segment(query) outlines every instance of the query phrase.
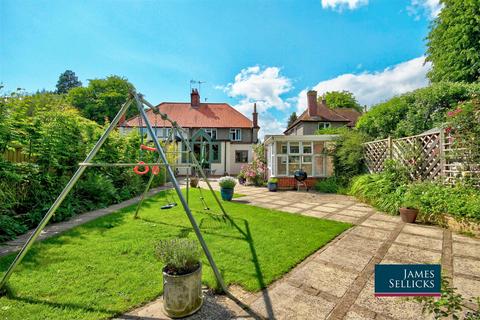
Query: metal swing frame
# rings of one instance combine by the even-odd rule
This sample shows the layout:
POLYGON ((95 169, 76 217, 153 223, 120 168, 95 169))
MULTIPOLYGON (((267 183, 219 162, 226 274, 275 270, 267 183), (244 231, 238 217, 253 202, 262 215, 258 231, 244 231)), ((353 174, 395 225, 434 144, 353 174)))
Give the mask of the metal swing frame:
MULTIPOLYGON (((188 204, 182 192, 171 165, 168 161, 165 151, 159 142, 146 113, 144 105, 153 110, 155 107, 145 100, 142 95, 132 91, 129 96, 128 100, 124 103, 108 127, 96 143, 82 163, 79 163, 79 167, 54 202, 39 224, 18 253, 16 257, 7 270, 0 282, 0 290, 4 287, 15 269, 25 256, 33 244, 65 198, 80 178, 88 166, 119 166, 128 167, 139 164, 111 164, 107 163, 99 164, 91 162, 110 134, 115 128, 132 103, 136 103, 140 116, 145 122, 148 133, 152 139, 159 156, 158 163, 149 165, 160 165, 165 166, 167 173, 179 199, 212 269, 219 285, 225 293, 229 294, 221 274, 217 267, 188 204)), ((223 214, 228 217, 226 211, 212 187, 205 174, 183 134, 182 128, 166 114, 159 112, 163 118, 167 121, 176 129, 181 140, 186 145, 188 154, 191 158, 194 167, 198 168, 201 175, 213 195, 223 214)), ((140 200, 136 215, 150 186, 150 182, 144 192, 140 200)))

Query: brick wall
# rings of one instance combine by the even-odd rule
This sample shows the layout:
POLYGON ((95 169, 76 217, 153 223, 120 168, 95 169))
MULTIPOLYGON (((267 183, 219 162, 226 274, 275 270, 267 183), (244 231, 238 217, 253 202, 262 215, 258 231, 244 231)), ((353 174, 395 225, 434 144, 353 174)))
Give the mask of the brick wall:
MULTIPOLYGON (((297 189, 297 181, 292 177, 278 177, 278 189, 283 190, 297 189)), ((313 188, 313 187, 318 179, 319 178, 314 178, 311 177, 307 178, 306 183, 309 188, 313 188)))

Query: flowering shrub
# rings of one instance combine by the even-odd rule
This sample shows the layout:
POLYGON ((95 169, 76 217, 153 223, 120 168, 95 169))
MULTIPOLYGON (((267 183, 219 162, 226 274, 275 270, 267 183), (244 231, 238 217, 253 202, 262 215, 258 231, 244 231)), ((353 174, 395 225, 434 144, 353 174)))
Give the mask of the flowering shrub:
POLYGON ((228 176, 226 176, 219 179, 219 183, 220 187, 227 189, 233 189, 235 186, 237 182, 235 178, 228 176))
POLYGON ((461 104, 454 110, 447 113, 447 124, 445 130, 448 141, 452 144, 452 148, 457 151, 450 154, 452 157, 462 163, 462 176, 470 178, 474 184, 478 184, 480 179, 480 98, 474 98, 461 104))
POLYGON ((262 161, 257 158, 250 163, 243 166, 242 166, 240 174, 246 178, 248 182, 248 183, 252 184, 256 186, 261 186, 263 183, 265 179, 266 166, 265 165, 262 161))

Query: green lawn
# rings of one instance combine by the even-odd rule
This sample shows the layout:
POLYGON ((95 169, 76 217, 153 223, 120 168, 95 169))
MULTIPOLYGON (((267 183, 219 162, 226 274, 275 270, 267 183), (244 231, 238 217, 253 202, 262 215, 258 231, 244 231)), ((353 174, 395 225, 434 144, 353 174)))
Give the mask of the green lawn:
MULTIPOLYGON (((174 237, 196 237, 180 205, 171 210, 158 210, 164 202, 163 193, 145 201, 138 220, 132 218, 135 207, 130 207, 75 228, 61 235, 36 244, 13 274, 9 283, 10 295, 0 298, 0 319, 99 319, 108 318, 131 309, 153 299, 162 293, 161 264, 154 259, 154 246, 157 240, 174 237)), ((192 190, 190 199, 194 214, 202 230, 204 237, 227 284, 238 284, 250 291, 258 290, 280 277, 305 258, 351 226, 349 224, 319 219, 250 206, 241 203, 223 202, 234 223, 223 220, 211 194, 204 192, 212 212, 204 211, 199 199, 197 190, 192 190)), ((204 258, 204 283, 210 287, 217 286, 212 271, 204 258)), ((0 259, 0 269, 3 273, 15 256, 11 255, 0 259)))

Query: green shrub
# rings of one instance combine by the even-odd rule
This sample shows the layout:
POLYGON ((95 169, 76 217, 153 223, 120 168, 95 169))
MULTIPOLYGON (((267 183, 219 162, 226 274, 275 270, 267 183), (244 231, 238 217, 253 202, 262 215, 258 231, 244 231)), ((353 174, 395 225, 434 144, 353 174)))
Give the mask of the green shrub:
POLYGON ((25 226, 19 223, 13 218, 9 216, 2 214, 0 214, 0 242, 6 241, 13 238, 17 235, 23 233, 27 230, 25 226))
POLYGON ((315 184, 315 189, 320 192, 329 193, 337 193, 339 189, 339 185, 337 179, 334 177, 330 177, 326 179, 317 180, 315 184))
POLYGON ((268 183, 277 184, 278 182, 278 178, 269 178, 268 181, 268 183))
POLYGON ((200 248, 194 240, 183 238, 177 239, 163 240, 159 242, 155 249, 155 254, 158 260, 162 262, 165 266, 165 271, 169 274, 176 275, 187 274, 196 270, 199 265, 201 254, 200 248))

